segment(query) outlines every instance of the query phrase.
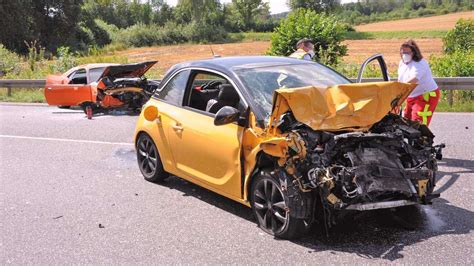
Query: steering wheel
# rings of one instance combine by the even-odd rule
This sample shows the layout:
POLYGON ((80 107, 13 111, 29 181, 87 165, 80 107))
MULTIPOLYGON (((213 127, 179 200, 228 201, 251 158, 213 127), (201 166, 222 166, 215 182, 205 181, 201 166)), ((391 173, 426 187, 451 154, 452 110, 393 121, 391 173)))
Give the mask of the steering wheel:
POLYGON ((217 89, 215 88, 218 88, 216 87, 222 84, 222 82, 221 81, 213 80, 207 82, 201 86, 201 90, 217 89))

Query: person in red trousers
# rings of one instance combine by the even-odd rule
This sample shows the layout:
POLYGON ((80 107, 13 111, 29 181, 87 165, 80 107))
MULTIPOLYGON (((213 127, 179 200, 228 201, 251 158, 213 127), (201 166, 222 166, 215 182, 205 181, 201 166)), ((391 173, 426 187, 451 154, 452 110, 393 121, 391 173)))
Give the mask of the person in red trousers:
POLYGON ((400 50, 400 54, 401 60, 398 69, 398 81, 406 83, 415 83, 418 85, 409 96, 406 102, 406 106, 403 112, 403 117, 411 120, 415 120, 425 125, 429 125, 440 98, 440 91, 437 84, 433 78, 431 70, 427 61, 423 57, 419 48, 414 40, 408 40, 401 45, 400 50))

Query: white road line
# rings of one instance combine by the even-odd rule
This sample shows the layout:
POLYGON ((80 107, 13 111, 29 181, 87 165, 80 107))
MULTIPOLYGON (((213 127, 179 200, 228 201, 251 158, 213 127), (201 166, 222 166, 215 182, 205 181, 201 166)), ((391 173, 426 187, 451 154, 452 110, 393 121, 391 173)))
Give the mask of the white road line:
POLYGON ((133 146, 133 143, 117 142, 96 141, 92 140, 85 140, 67 139, 57 138, 37 137, 24 136, 6 135, 0 135, 0 138, 6 138, 27 139, 36 140, 57 141, 69 142, 84 143, 99 144, 120 145, 128 145, 133 146))

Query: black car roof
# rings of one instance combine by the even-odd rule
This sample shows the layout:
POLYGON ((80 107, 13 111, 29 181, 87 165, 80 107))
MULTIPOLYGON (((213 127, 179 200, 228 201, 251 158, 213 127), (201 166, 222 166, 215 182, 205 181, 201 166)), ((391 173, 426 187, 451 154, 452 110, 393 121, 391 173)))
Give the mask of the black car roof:
POLYGON ((209 59, 193 61, 186 62, 175 65, 172 70, 179 69, 187 67, 198 67, 209 68, 226 72, 230 72, 238 68, 253 68, 258 67, 273 66, 295 64, 310 64, 313 62, 309 61, 285 57, 269 56, 237 56, 235 57, 218 57, 209 59))

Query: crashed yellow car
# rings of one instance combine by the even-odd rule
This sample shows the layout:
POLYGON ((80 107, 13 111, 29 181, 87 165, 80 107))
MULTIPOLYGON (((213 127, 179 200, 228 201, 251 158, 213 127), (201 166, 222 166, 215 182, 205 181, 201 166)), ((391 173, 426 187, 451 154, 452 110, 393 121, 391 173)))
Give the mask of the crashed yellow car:
MULTIPOLYGON (((318 63, 288 58, 255 56, 220 58, 178 64, 170 69, 153 96, 145 105, 137 123, 135 141, 139 168, 145 179, 152 182, 161 182, 170 175, 178 176, 252 208, 261 229, 279 238, 290 239, 302 236, 314 222, 330 227, 339 213, 349 210, 360 211, 384 208, 392 208, 422 203, 429 204, 437 195, 433 194, 437 164, 442 147, 433 145, 434 136, 426 126, 402 119, 395 111, 417 85, 394 82, 353 83, 333 70, 318 63)), ((370 59, 384 63, 381 56, 370 59)), ((381 65, 386 80, 385 63, 381 65)))

